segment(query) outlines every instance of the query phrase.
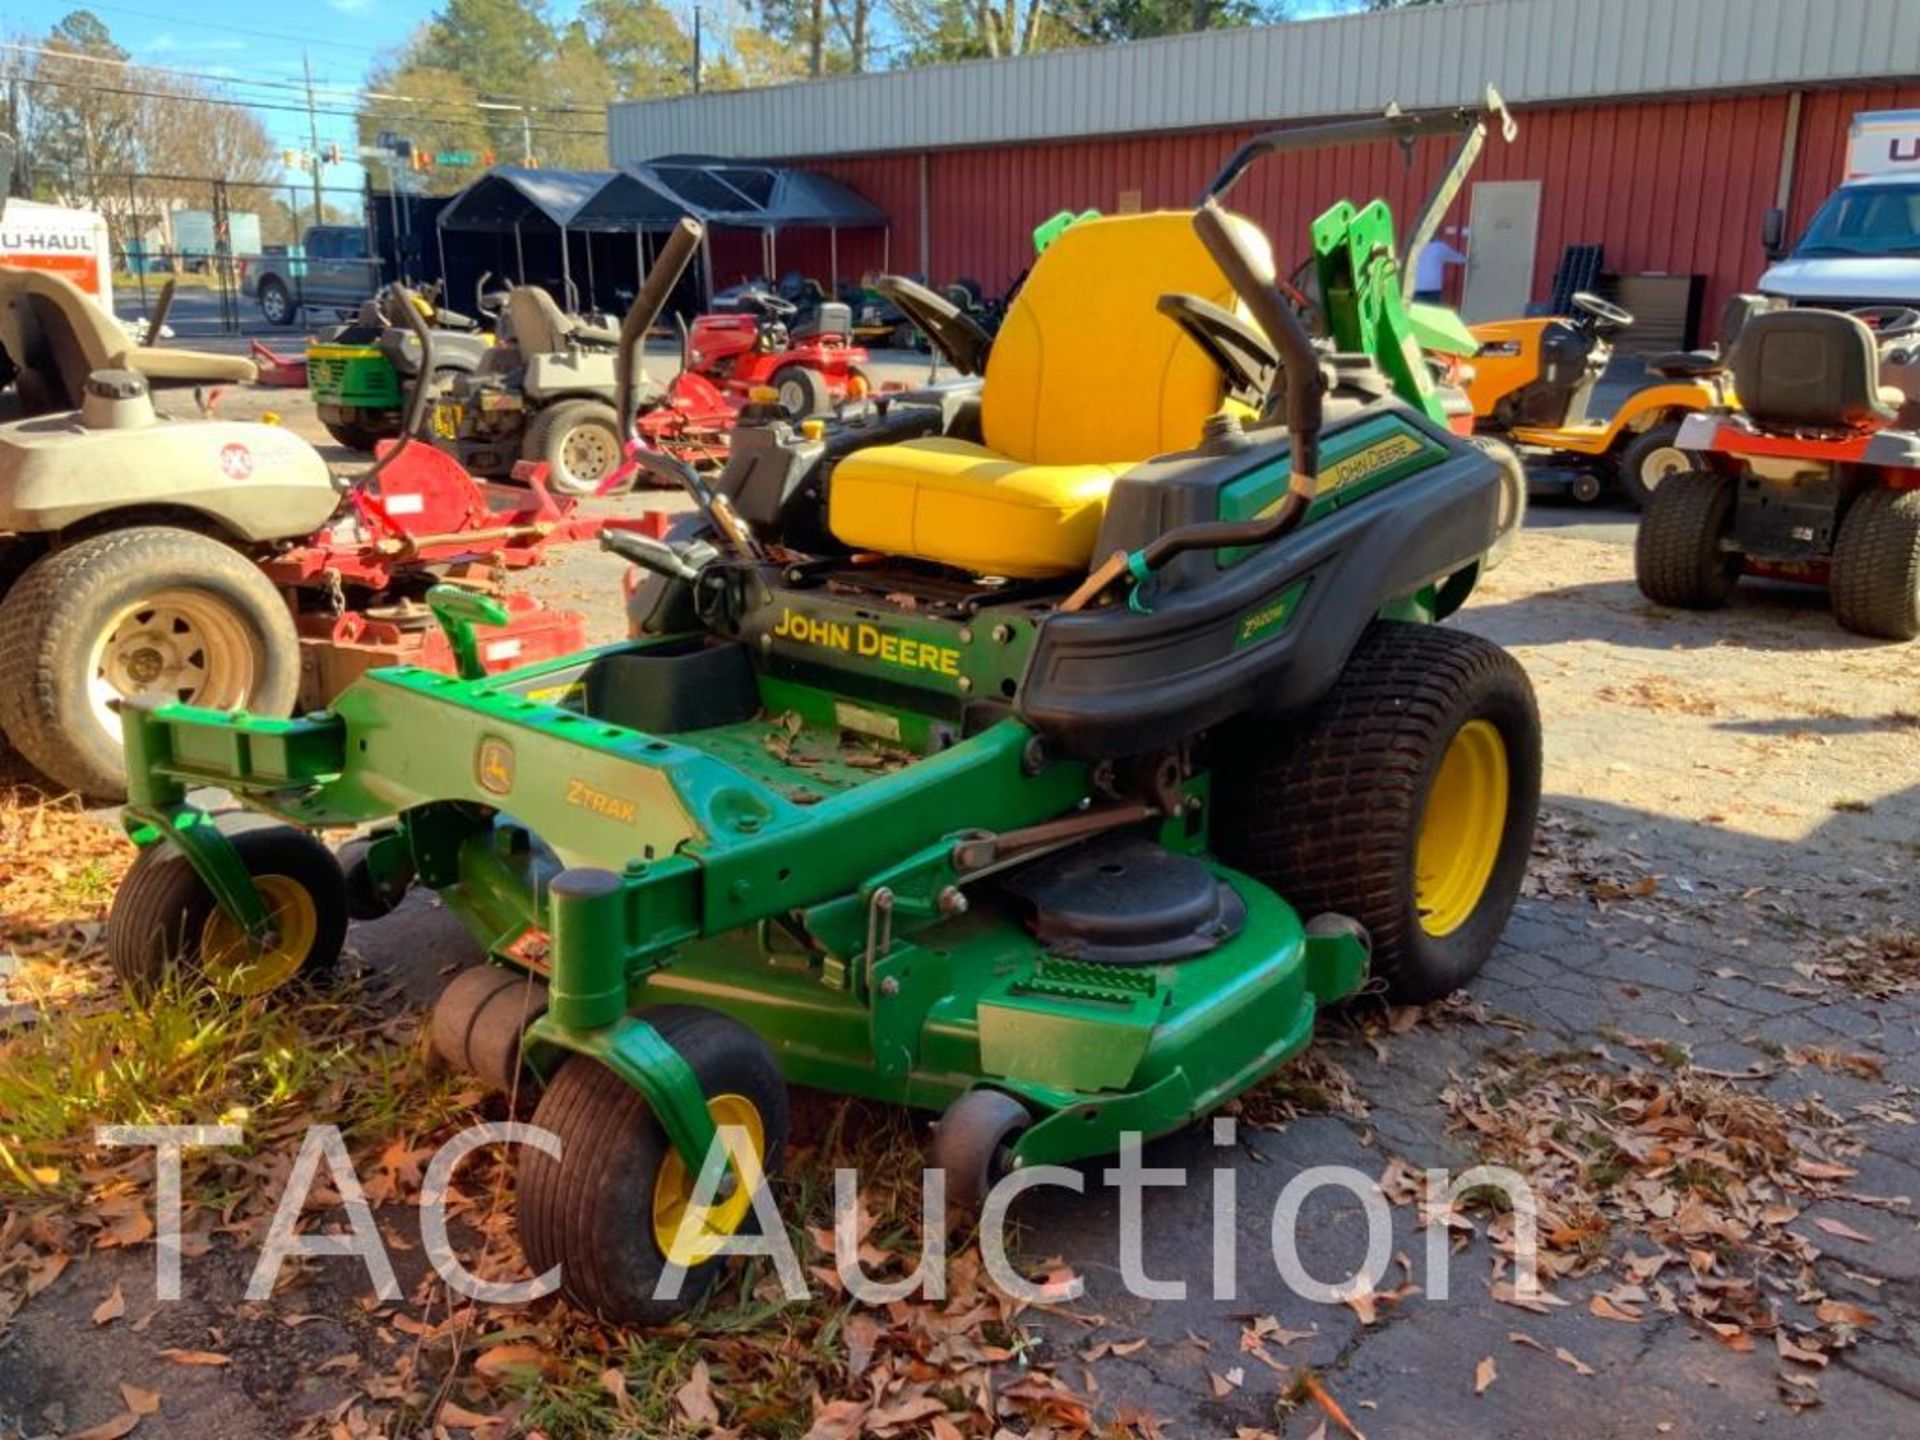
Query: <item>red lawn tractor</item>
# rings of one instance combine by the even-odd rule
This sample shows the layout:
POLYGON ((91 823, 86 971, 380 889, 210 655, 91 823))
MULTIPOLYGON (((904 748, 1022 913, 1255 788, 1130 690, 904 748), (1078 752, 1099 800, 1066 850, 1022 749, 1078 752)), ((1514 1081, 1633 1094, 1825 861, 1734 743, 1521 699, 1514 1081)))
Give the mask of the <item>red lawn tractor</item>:
POLYGON ((1725 605, 1743 574, 1826 586, 1838 624, 1859 635, 1898 641, 1920 638, 1920 310, 1885 306, 1848 312, 1797 308, 1757 315, 1740 332, 1730 357, 1740 411, 1703 411, 1685 419, 1675 444, 1700 458, 1701 469, 1670 475, 1654 492, 1643 514, 1636 542, 1636 577, 1642 593, 1657 603, 1701 610, 1725 605))
POLYGON ((864 367, 870 359, 866 348, 852 344, 851 309, 840 302, 820 302, 802 322, 790 323, 800 307, 793 302, 762 288, 738 292, 729 299, 730 310, 697 316, 688 335, 686 371, 709 380, 737 405, 751 399, 754 389, 770 388, 794 421, 821 415, 847 400, 863 397, 871 388, 864 367))

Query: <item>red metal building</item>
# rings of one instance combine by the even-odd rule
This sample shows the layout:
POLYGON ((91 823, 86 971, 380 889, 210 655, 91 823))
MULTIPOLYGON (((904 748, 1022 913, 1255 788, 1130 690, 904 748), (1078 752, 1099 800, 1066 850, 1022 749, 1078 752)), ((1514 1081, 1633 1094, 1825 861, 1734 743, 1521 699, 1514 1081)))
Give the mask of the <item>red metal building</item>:
MULTIPOLYGON (((1468 101, 1490 80, 1506 95, 1520 126, 1512 146, 1491 140, 1449 222, 1468 227, 1479 203, 1518 203, 1502 223, 1532 224, 1531 273, 1488 280, 1479 307, 1544 299, 1564 246, 1601 245, 1610 276, 1700 276, 1695 302, 1705 340, 1723 298, 1754 283, 1765 264, 1759 238, 1764 212, 1782 206, 1795 233, 1840 178, 1848 121, 1857 110, 1920 107, 1920 4, 1913 0, 1545 0, 1463 0, 1457 4, 1078 52, 617 107, 610 132, 614 163, 679 147, 797 159, 848 182, 892 217, 886 235, 825 237, 800 231, 778 237, 778 268, 851 274, 883 266, 1003 290, 1031 261, 1030 227, 1061 209, 1123 210, 1188 205, 1235 144, 1272 124, 1468 101), (1152 104, 1113 85, 1160 84, 1152 104), (690 124, 707 130, 705 146, 680 144, 690 124), (842 142, 864 124, 869 144, 842 142), (1242 123, 1192 123, 1241 113, 1242 123)), ((1443 165, 1448 142, 1427 140, 1407 155, 1391 144, 1282 156, 1253 170, 1233 201, 1267 228, 1282 264, 1304 258, 1308 221, 1336 199, 1383 197, 1408 221, 1443 165)), ((717 273, 758 266, 757 236, 714 254, 717 273)))

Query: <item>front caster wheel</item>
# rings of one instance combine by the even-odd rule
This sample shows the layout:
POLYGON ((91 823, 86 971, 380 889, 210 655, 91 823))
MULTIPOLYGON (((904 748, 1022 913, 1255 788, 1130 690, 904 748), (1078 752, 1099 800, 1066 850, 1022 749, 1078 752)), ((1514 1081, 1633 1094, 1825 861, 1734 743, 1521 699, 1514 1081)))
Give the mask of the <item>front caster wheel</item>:
POLYGON ((944 1171, 948 1214, 977 1220, 991 1188, 1012 1169, 1012 1146, 1033 1121, 1030 1112, 1016 1099, 998 1090, 978 1089, 968 1091, 952 1103, 937 1122, 930 1151, 930 1168, 944 1171))
POLYGON ((433 1008, 430 1031, 433 1048, 455 1071, 481 1079, 496 1090, 510 1095, 517 1089, 531 1090, 534 1084, 523 1063, 522 1041, 526 1028, 546 1013, 549 1002, 548 986, 531 976, 498 965, 484 964, 465 968, 443 989, 433 1008))
POLYGON ((261 949, 217 905, 213 895, 181 852, 163 842, 142 851, 116 894, 107 920, 107 955, 119 978, 135 995, 149 995, 171 974, 197 979, 223 994, 251 999, 282 989, 297 979, 316 979, 332 968, 343 948, 348 918, 344 882, 331 852, 309 833, 280 825, 238 831, 228 837, 269 909, 272 931, 270 943, 261 949))
POLYGON ((720 1276, 721 1245, 753 1221, 752 1190, 762 1176, 776 1173, 788 1126, 787 1092, 771 1053, 751 1029, 720 1013, 691 1006, 665 1006, 642 1014, 695 1072, 737 1172, 746 1179, 702 1206, 695 1201, 696 1172, 682 1160, 643 1097, 611 1069, 579 1055, 562 1065, 541 1098, 532 1123, 553 1133, 562 1147, 559 1161, 531 1150, 520 1170, 518 1228, 529 1263, 537 1274, 559 1265, 562 1291, 571 1302, 611 1323, 645 1325, 669 1321, 696 1303, 720 1276), (656 1295, 670 1258, 687 1271, 675 1296, 656 1295))

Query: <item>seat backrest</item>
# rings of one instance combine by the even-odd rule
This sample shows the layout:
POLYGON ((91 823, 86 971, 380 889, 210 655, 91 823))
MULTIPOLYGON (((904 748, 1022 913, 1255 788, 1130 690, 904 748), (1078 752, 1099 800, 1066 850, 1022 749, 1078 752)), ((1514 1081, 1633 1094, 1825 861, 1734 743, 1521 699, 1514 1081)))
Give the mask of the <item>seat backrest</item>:
POLYGON ((1834 310, 1790 309, 1756 315, 1747 323, 1732 351, 1734 384, 1743 409, 1762 426, 1831 429, 1861 428, 1894 418, 1880 391, 1878 354, 1872 332, 1857 318, 1834 310))
POLYGON ((64 277, 47 272, 14 267, 0 267, 0 344, 23 372, 31 372, 41 392, 36 410, 78 408, 89 373, 109 367, 131 347, 125 331, 96 302, 64 277))
POLYGON ((1718 319, 1717 337, 1722 355, 1728 354, 1746 326, 1755 316, 1784 308, 1784 301, 1756 293, 1738 293, 1729 297, 1722 306, 1718 319))
MULTIPOLYGON (((1093 218, 1072 224, 1041 254, 1010 307, 988 355, 982 404, 983 439, 993 450, 1029 464, 1130 463, 1198 444, 1205 420, 1222 406, 1225 382, 1215 365, 1156 304, 1163 294, 1188 293, 1226 308, 1238 309, 1236 293, 1193 229, 1191 211, 1093 218)), ((1260 255, 1271 256, 1266 239, 1250 221, 1231 217, 1260 255)))
POLYGON ((524 285, 515 287, 509 292, 506 303, 506 321, 515 344, 524 358, 561 349, 573 326, 549 294, 542 287, 524 285))

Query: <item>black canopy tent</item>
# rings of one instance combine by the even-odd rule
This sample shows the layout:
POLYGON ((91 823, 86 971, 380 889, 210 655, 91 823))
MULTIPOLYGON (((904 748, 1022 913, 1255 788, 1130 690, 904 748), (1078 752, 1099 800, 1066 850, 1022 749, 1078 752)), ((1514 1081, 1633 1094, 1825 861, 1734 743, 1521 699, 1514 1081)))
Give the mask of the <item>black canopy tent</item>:
POLYGON ((584 260, 584 299, 593 305, 604 280, 617 303, 634 292, 651 258, 650 232, 664 231, 686 215, 707 227, 698 297, 710 299, 714 286, 711 235, 716 228, 751 230, 760 234, 762 274, 776 275, 778 231, 786 228, 827 232, 830 285, 839 281, 837 238, 841 229, 879 229, 890 246, 887 214, 841 182, 815 172, 704 157, 674 156, 632 165, 618 171, 561 171, 500 165, 479 178, 445 205, 437 219, 442 270, 451 296, 457 293, 445 241, 449 230, 473 237, 458 268, 468 289, 488 267, 524 283, 558 283, 563 293, 575 291, 574 256, 577 248, 584 260), (491 266, 477 254, 481 236, 492 236, 491 266), (618 236, 633 235, 631 255, 618 236), (504 252, 510 237, 511 272, 504 252))
POLYGON ((596 223, 629 215, 655 215, 665 205, 675 218, 684 214, 701 221, 709 233, 703 248, 704 294, 710 299, 713 283, 711 232, 717 228, 754 230, 760 234, 762 273, 771 280, 777 273, 777 236, 781 229, 826 230, 829 244, 829 285, 837 287, 839 276, 837 237, 841 229, 881 229, 885 243, 891 241, 887 214, 837 179, 815 172, 711 157, 670 156, 626 166, 605 183, 577 214, 576 223, 596 223))
POLYGON ((460 277, 470 289, 486 270, 522 283, 547 283, 558 280, 563 303, 573 303, 567 292, 573 289, 568 233, 575 214, 610 177, 612 171, 548 170, 515 166, 499 166, 477 179, 450 201, 437 216, 441 264, 450 297, 466 293, 455 288, 455 267, 450 265, 445 241, 448 230, 474 237, 456 249, 463 251, 460 277), (481 257, 479 236, 492 237, 490 259, 481 257), (527 256, 531 247, 535 267, 530 275, 527 256))

